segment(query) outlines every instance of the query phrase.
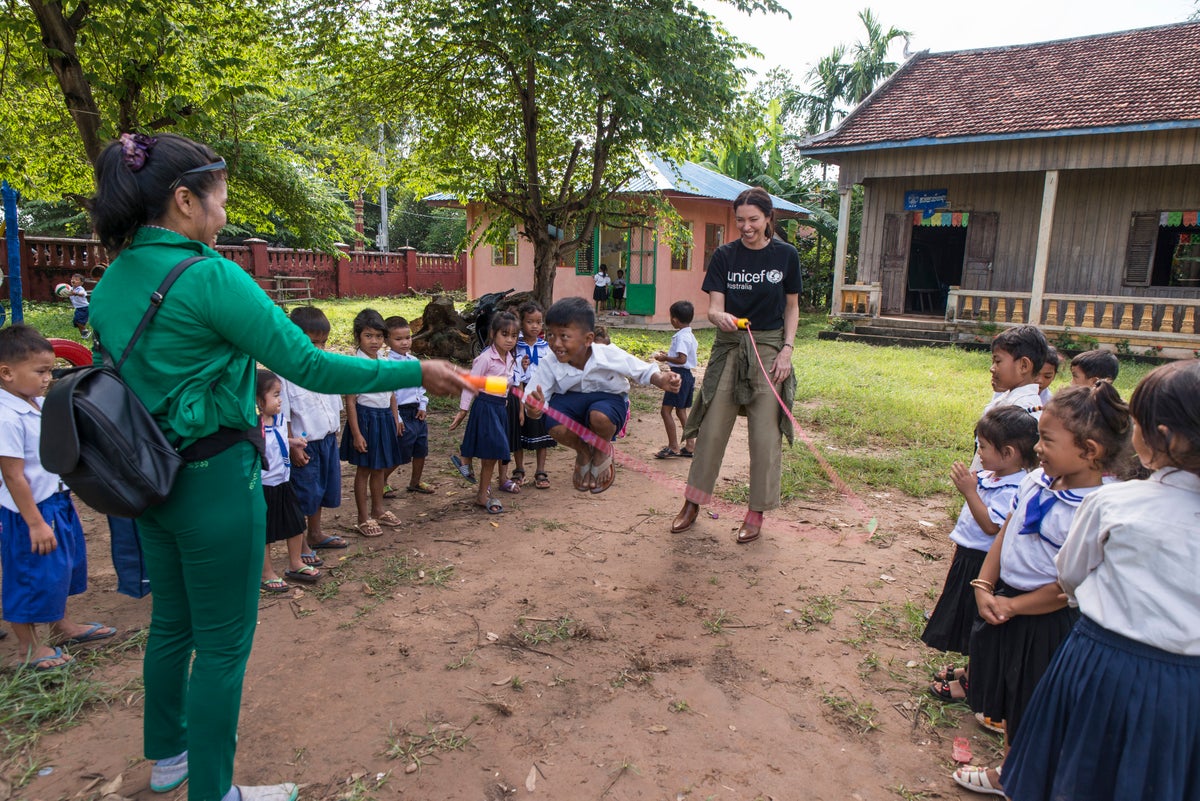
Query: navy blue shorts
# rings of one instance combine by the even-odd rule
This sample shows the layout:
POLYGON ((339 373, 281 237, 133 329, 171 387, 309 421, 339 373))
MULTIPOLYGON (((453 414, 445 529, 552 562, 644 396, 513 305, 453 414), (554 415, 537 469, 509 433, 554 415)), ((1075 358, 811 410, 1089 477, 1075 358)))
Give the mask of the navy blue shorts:
POLYGON ((84 593, 87 588, 87 562, 85 542, 81 523, 67 491, 62 491, 37 504, 38 511, 55 532, 58 547, 48 554, 40 555, 32 552, 28 527, 20 514, 0 506, 0 601, 3 605, 4 619, 12 623, 27 624, 54 623, 64 618, 68 596, 84 593))
MULTIPOLYGON (((625 423, 627 412, 627 404, 624 396, 610 393, 598 392, 569 392, 553 395, 549 402, 550 407, 590 429, 589 421, 591 412, 596 411, 602 412, 614 425, 614 435, 621 430, 625 423)), ((547 431, 562 424, 552 418, 547 417, 547 431)))
POLYGON ((691 408, 693 401, 695 378, 691 369, 672 365, 671 371, 681 376, 681 385, 678 392, 665 392, 662 401, 662 407, 679 408, 691 408))
POLYGON ((341 470, 336 433, 331 433, 322 439, 308 442, 305 449, 309 462, 302 467, 292 463, 290 479, 302 512, 306 516, 314 515, 322 508, 339 508, 341 501, 341 470))
POLYGON ((73 318, 73 325, 78 326, 84 326, 88 323, 89 317, 89 307, 87 306, 75 308, 73 318))
POLYGON ((408 464, 414 459, 422 459, 428 456, 428 431, 427 422, 416 418, 419 407, 415 404, 398 406, 398 411, 405 430, 398 438, 398 444, 401 460, 399 464, 408 464))

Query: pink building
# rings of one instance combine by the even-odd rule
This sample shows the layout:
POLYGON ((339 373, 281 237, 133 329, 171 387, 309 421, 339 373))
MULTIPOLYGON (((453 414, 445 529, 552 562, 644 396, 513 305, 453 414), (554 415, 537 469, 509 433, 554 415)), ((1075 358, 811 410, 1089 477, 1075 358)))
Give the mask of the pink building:
MULTIPOLYGON (((731 201, 749 185, 691 162, 678 163, 656 157, 643 158, 644 173, 630 181, 624 191, 630 194, 656 193, 665 196, 692 232, 692 246, 684 253, 672 253, 667 238, 651 218, 644 227, 619 229, 596 226, 590 246, 579 249, 574 258, 558 267, 554 287, 555 299, 575 295, 591 298, 594 285, 592 277, 603 263, 614 278, 621 269, 627 282, 626 311, 643 323, 668 323, 670 304, 678 300, 691 300, 700 316, 707 307, 707 297, 701 289, 705 264, 715 248, 737 237, 731 201)), ((504 246, 480 245, 467 255, 466 279, 468 297, 509 289, 532 290, 534 277, 532 244, 517 235, 504 246)), ((808 210, 772 195, 778 218, 807 218, 808 210)), ((486 228, 486 208, 480 203, 467 203, 468 230, 473 230, 482 217, 486 228)), ((455 205, 453 196, 439 194, 426 199, 434 205, 455 205)))

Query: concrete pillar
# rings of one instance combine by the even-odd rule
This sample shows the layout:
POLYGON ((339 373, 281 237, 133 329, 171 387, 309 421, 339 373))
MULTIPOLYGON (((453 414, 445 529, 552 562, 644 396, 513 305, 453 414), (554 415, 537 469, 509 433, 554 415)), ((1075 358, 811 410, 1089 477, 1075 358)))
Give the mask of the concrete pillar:
POLYGON ((1030 304, 1028 312, 1028 323, 1036 326, 1041 324, 1043 302, 1056 203, 1059 174, 1057 170, 1049 170, 1045 173, 1043 197, 1040 216, 1032 282, 1030 304))
POLYGON ((836 314, 840 313, 842 309, 842 298, 845 280, 845 271, 851 210, 852 186, 839 187, 839 212, 837 237, 835 247, 835 255, 831 309, 831 313, 836 314))

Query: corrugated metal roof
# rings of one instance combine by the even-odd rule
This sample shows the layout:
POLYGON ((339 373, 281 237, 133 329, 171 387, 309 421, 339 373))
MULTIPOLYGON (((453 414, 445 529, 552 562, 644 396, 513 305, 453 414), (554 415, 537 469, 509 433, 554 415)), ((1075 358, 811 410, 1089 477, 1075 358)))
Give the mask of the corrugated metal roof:
MULTIPOLYGON (((750 185, 690 161, 678 162, 658 156, 644 155, 641 160, 644 172, 628 181, 619 191, 625 193, 667 192, 721 200, 733 201, 743 190, 750 189, 750 185)), ((809 210, 775 195, 771 195, 772 202, 776 210, 790 215, 809 214, 809 210)), ((451 193, 439 192, 422 198, 427 203, 456 203, 458 198, 451 193)))

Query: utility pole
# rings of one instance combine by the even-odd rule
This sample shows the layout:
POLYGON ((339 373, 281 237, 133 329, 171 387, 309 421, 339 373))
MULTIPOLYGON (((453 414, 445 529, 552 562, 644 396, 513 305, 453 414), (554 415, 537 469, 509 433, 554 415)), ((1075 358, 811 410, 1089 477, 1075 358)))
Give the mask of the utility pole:
MULTIPOLYGON (((389 235, 388 231, 389 215, 387 189, 386 185, 380 187, 380 198, 379 202, 381 213, 381 221, 377 237, 377 245, 380 251, 385 252, 389 251, 389 235)), ((384 147, 384 124, 380 123, 378 140, 381 163, 386 167, 386 161, 384 147)))

